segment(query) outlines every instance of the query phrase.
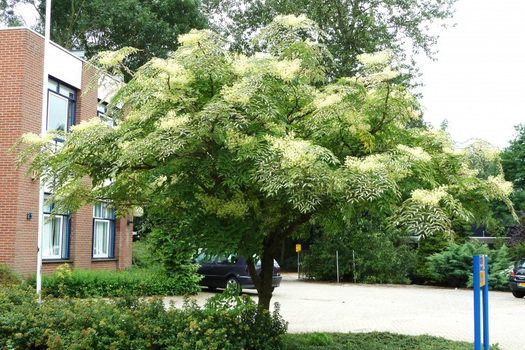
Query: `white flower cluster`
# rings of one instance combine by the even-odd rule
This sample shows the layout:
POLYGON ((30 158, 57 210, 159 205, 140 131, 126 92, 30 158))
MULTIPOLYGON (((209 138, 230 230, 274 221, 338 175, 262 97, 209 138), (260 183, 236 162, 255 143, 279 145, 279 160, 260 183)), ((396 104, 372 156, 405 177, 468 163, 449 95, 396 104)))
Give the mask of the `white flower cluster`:
POLYGON ((240 147, 253 141, 254 137, 233 130, 229 130, 226 135, 227 141, 227 145, 229 149, 234 149, 240 147))
POLYGON ((74 125, 70 129, 74 132, 81 132, 89 130, 95 128, 102 126, 100 125, 107 126, 107 124, 101 121, 100 118, 93 118, 87 121, 83 121, 82 120, 80 124, 74 125))
POLYGON ((345 166, 348 168, 352 168, 357 170, 360 172, 373 172, 385 169, 386 167, 385 162, 385 158, 381 155, 372 155, 362 159, 355 157, 347 157, 345 160, 345 166))
POLYGON ((107 51, 100 53, 97 57, 99 65, 100 64, 111 67, 115 66, 128 56, 138 51, 139 50, 129 47, 125 47, 117 51, 107 51))
POLYGON ((272 73, 277 77, 285 81, 290 81, 298 75, 301 70, 301 60, 297 59, 292 60, 287 60, 273 61, 271 65, 272 73))
POLYGON ((211 31, 209 30, 200 30, 192 29, 189 33, 180 35, 178 37, 178 42, 182 45, 188 45, 192 46, 197 44, 197 43, 205 38, 210 35, 211 31))
POLYGON ((49 141, 53 140, 50 134, 47 134, 43 136, 38 135, 34 133, 26 133, 22 135, 22 141, 27 144, 40 145, 46 145, 49 141))
POLYGON ((241 105, 246 105, 249 103, 251 96, 255 93, 256 89, 247 78, 246 78, 239 81, 231 86, 226 86, 221 89, 221 94, 225 101, 232 104, 241 105))
POLYGON ((316 98, 313 103, 317 109, 321 109, 340 103, 342 100, 342 96, 339 94, 321 94, 316 97, 316 98))
POLYGON ((302 24, 306 21, 308 20, 306 16, 306 15, 303 14, 299 16, 291 15, 282 15, 278 16, 273 20, 276 22, 286 26, 295 27, 302 24))
POLYGON ((290 138, 282 139, 273 137, 268 140, 272 143, 271 149, 279 152, 282 154, 281 167, 286 168, 297 167, 306 168, 310 167, 317 160, 318 156, 317 152, 314 151, 311 144, 307 141, 301 140, 295 140, 290 138))
POLYGON ((487 180, 488 185, 490 193, 489 195, 494 198, 501 199, 505 198, 511 195, 513 191, 513 186, 512 182, 506 181, 502 175, 496 176, 489 176, 487 180))
POLYGON ((410 155, 411 156, 416 160, 426 161, 430 161, 431 160, 431 156, 425 151, 420 147, 409 147, 405 145, 400 145, 396 146, 399 150, 410 155))
POLYGON ((166 73, 169 77, 171 83, 182 85, 186 85, 193 82, 194 78, 192 74, 187 70, 179 63, 172 59, 167 59, 153 58, 149 63, 152 68, 159 71, 166 73))
POLYGON ((391 57, 391 53, 387 50, 382 51, 370 54, 362 54, 358 56, 357 57, 360 62, 366 66, 371 66, 386 65, 389 61, 391 57))
POLYGON ((188 115, 179 115, 174 111, 169 111, 168 114, 157 122, 157 126, 159 129, 166 130, 176 130, 180 129, 180 127, 185 125, 189 120, 189 119, 188 115))
POLYGON ((446 186, 441 186, 432 190, 416 189, 412 191, 411 196, 414 201, 424 205, 432 206, 436 206, 439 204, 440 200, 447 196, 446 186))

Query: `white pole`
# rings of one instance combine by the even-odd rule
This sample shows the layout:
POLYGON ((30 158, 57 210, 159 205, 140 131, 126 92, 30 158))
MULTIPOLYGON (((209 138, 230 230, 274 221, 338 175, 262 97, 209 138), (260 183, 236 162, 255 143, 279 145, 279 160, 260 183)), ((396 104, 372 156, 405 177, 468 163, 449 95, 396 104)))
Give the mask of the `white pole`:
MULTIPOLYGON (((42 100, 41 134, 45 134, 47 127, 47 107, 48 103, 47 99, 48 91, 48 76, 47 53, 50 40, 50 34, 51 4, 51 0, 46 0, 46 2, 44 44, 43 63, 43 77, 42 100)), ((38 296, 39 303, 41 300, 42 270, 42 244, 44 220, 43 206, 44 204, 44 184, 40 180, 38 219, 37 250, 37 262, 36 285, 36 292, 38 296)))
POLYGON ((338 251, 336 251, 336 260, 337 276, 337 283, 339 283, 339 264, 338 255, 338 251))

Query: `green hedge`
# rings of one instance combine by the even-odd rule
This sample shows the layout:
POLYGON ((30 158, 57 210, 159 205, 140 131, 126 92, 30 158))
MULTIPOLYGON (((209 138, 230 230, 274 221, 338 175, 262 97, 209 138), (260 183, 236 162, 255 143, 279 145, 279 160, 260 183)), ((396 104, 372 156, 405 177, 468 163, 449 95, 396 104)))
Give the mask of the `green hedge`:
POLYGON ((52 349, 111 349, 115 350, 152 349, 246 349, 282 349, 282 338, 286 331, 286 325, 278 313, 278 306, 275 313, 261 312, 250 298, 237 296, 227 293, 211 298, 203 308, 188 301, 180 308, 172 308, 166 309, 161 299, 155 298, 148 301, 141 301, 135 297, 118 298, 114 300, 78 299, 62 299, 48 298, 39 304, 32 290, 16 285, 0 286, 0 348, 13 350, 52 349))
MULTIPOLYGON (((43 275, 42 280, 42 294, 57 297, 77 297, 81 298, 92 297, 148 296, 159 295, 182 295, 195 294, 201 290, 197 282, 202 278, 188 267, 187 272, 168 277, 161 272, 150 269, 135 269, 120 271, 92 270, 70 270, 67 263, 56 269, 53 275, 43 275)), ((28 281, 33 287, 35 283, 34 277, 28 281)))

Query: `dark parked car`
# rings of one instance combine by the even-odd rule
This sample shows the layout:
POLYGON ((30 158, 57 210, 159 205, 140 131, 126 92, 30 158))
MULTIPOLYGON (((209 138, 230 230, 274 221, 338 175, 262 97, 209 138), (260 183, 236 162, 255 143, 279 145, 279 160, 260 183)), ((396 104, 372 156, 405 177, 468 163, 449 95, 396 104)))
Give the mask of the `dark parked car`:
POLYGON ((511 269, 510 281, 509 285, 513 295, 517 298, 523 298, 525 295, 525 259, 522 259, 517 262, 512 270, 511 269))
MULTIPOLYGON (((205 286, 211 289, 222 288, 227 288, 228 285, 233 285, 239 292, 243 289, 256 289, 250 276, 246 262, 243 256, 229 255, 208 256, 202 253, 195 258, 195 262, 201 265, 197 272, 204 276, 199 285, 205 286)), ((280 271, 280 267, 274 259, 274 267, 272 281, 272 287, 274 288, 280 285, 282 278, 280 271)), ((260 274, 260 262, 256 264, 256 269, 260 274)))

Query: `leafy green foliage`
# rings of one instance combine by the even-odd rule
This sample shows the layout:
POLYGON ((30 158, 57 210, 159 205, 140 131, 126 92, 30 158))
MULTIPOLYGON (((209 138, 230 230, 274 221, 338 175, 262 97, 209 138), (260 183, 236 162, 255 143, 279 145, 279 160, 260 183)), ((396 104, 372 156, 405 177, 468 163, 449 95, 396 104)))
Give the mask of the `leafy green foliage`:
POLYGON ((0 262, 0 285, 16 283, 20 281, 21 280, 19 276, 18 276, 11 270, 7 264, 1 264, 0 262))
MULTIPOLYGON (((53 275, 44 275, 42 279, 42 294, 57 297, 76 297, 80 298, 99 297, 140 296, 165 295, 177 295, 196 294, 200 289, 198 282, 201 277, 196 272, 195 265, 185 273, 179 269, 176 274, 167 276, 157 270, 149 269, 135 269, 120 271, 82 270, 70 270, 66 264, 56 269, 53 275)), ((34 280, 30 279, 29 283, 34 286, 34 280)))
MULTIPOLYGON (((70 50, 83 50, 89 59, 97 53, 102 51, 119 49, 130 45, 141 51, 129 64, 136 68, 143 64, 153 57, 166 57, 178 47, 177 36, 188 32, 193 28, 201 29, 207 27, 207 20, 199 10, 199 0, 166 0, 162 1, 144 0, 93 0, 87 1, 53 0, 51 12, 51 40, 70 50)), ((41 27, 45 17, 45 0, 23 0, 19 1, 33 6, 39 11, 41 23, 36 25, 41 27)))
POLYGON ((405 63, 410 64, 410 54, 422 51, 431 57, 434 52, 432 48, 437 40, 430 30, 432 22, 444 24, 453 16, 453 6, 456 0, 448 0, 444 1, 430 0, 416 2, 404 0, 389 1, 369 0, 364 1, 334 0, 317 1, 307 0, 286 1, 282 0, 257 0, 229 1, 203 0, 203 6, 213 29, 231 39, 234 50, 245 53, 255 49, 251 41, 256 33, 263 27, 267 25, 278 15, 305 15, 318 23, 321 29, 329 39, 327 43, 329 50, 335 58, 332 74, 336 76, 354 76, 360 64, 358 56, 364 53, 370 53, 388 49, 395 52, 397 56, 404 59, 405 63))
POLYGON ((336 250, 339 258, 340 280, 370 283, 410 283, 408 277, 411 273, 415 257, 409 246, 400 243, 400 238, 390 233, 382 233, 365 230, 357 230, 353 228, 345 232, 334 235, 322 236, 313 241, 305 258, 306 271, 307 277, 312 277, 318 280, 336 280, 336 250))
POLYGON ((16 14, 14 7, 17 1, 13 0, 0 0, 0 26, 3 24, 9 26, 7 27, 12 27, 19 26, 23 25, 23 18, 16 14))
POLYGON ((458 245, 453 243, 441 253, 436 253, 428 258, 428 269, 435 279, 444 284, 455 287, 463 287, 472 286, 473 260, 473 255, 488 255, 489 263, 489 288, 499 290, 508 290, 508 276, 504 274, 510 264, 506 246, 496 249, 491 249, 485 244, 482 245, 474 243, 468 242, 461 245, 458 245))
MULTIPOLYGON (((422 350, 470 350, 474 347, 472 343, 452 341, 447 339, 427 335, 417 336, 411 336, 380 332, 373 332, 369 333, 350 333, 346 334, 338 333, 317 333, 295 334, 287 334, 285 337, 285 350, 313 350, 317 349, 334 350, 346 349, 351 350, 357 349, 364 350, 411 350, 415 349, 422 350)), ((500 350, 499 345, 492 345, 489 350, 500 350)))
MULTIPOLYGON (((371 215, 385 218, 389 230, 409 235, 430 235, 441 231, 451 234, 451 217, 469 218, 480 217, 487 209, 478 203, 489 201, 507 201, 512 189, 499 173, 480 176, 479 162, 471 162, 474 157, 498 162, 498 154, 483 146, 456 151, 448 135, 442 131, 417 127, 421 110, 414 96, 395 80, 400 74, 392 67, 393 57, 388 51, 359 56, 363 71, 355 77, 333 79, 322 69, 327 51, 315 24, 305 17, 279 16, 257 38, 266 51, 247 56, 230 52, 226 39, 210 31, 193 31, 179 37, 180 47, 167 59, 154 58, 134 72, 132 78, 117 90, 109 107, 111 115, 123 116, 114 129, 96 119, 75 126, 70 134, 48 133, 44 137, 28 134, 21 141, 19 164, 28 163, 29 171, 36 170, 50 187, 55 210, 76 210, 87 203, 102 199, 112 201, 122 214, 138 205, 147 207, 149 216, 162 218, 158 248, 166 264, 181 265, 176 255, 177 240, 186 248, 205 248, 211 253, 228 250, 250 257, 261 256, 262 274, 256 274, 253 258, 247 261, 251 276, 258 291, 260 305, 269 308, 271 296, 271 278, 275 253, 287 237, 307 235, 309 225, 319 225, 328 233, 337 232, 357 219, 371 215), (66 141, 57 149, 48 141, 58 135, 66 141)), ((95 63, 104 71, 130 73, 122 68, 127 54, 134 52, 129 49, 99 55, 95 63)))
POLYGON ((43 303, 38 303, 35 295, 29 290, 15 286, 0 288, 0 347, 7 349, 17 349, 21 350, 46 349, 179 349, 189 348, 206 350, 211 349, 282 349, 282 335, 286 332, 286 324, 278 314, 278 305, 272 315, 267 311, 260 311, 250 298, 233 296, 227 293, 211 298, 203 308, 188 300, 180 307, 166 309, 161 299, 152 299, 148 301, 140 301, 135 298, 121 298, 114 300, 45 299, 43 303))

